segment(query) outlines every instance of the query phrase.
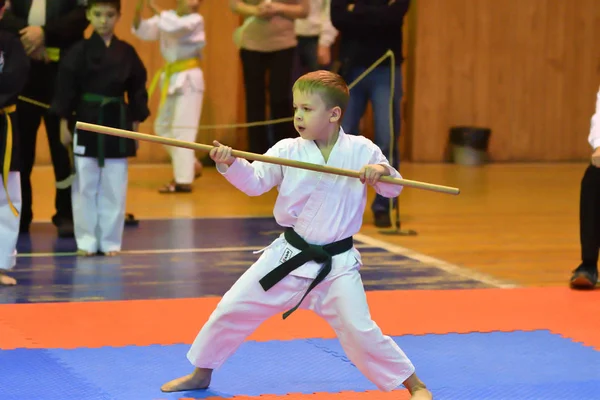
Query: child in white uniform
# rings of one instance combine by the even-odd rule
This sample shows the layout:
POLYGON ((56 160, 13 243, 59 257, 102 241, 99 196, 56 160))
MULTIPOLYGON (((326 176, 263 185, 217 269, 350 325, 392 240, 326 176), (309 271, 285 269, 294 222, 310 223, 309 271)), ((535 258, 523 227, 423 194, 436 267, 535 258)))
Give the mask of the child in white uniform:
POLYGON ((366 202, 366 182, 374 187, 376 192, 386 197, 397 197, 402 190, 401 186, 378 182, 381 176, 401 177, 397 170, 391 167, 379 148, 367 138, 345 134, 340 127, 341 118, 349 97, 348 87, 340 76, 326 71, 317 71, 305 75, 295 82, 293 93, 295 111, 294 124, 301 137, 281 140, 267 151, 266 155, 360 171, 361 179, 351 178, 260 162, 251 163, 231 156, 231 148, 216 143, 210 155, 225 178, 243 192, 251 196, 259 196, 277 185, 279 193, 273 212, 279 225, 286 227, 285 233, 265 249, 259 260, 250 267, 224 296, 196 338, 188 353, 188 359, 196 367, 192 374, 167 382, 161 389, 166 392, 208 388, 213 370, 220 367, 261 323, 275 314, 285 311, 284 319, 298 307, 312 310, 325 319, 334 329, 347 356, 358 369, 382 391, 390 391, 404 383, 414 399, 432 399, 432 395, 416 375, 413 364, 391 338, 384 334, 371 318, 359 270, 361 263, 360 255, 352 243, 352 236, 360 230, 366 202))
MULTIPOLYGON (((18 37, 6 32, 0 31, 0 178, 1 182, 0 187, 0 286, 17 284, 16 280, 3 272, 13 268, 16 262, 16 247, 19 231, 21 204, 21 193, 19 163, 19 137, 16 114, 17 97, 23 89, 28 78, 30 62, 18 37)), ((7 6, 5 0, 0 0, 0 20, 7 6)))
MULTIPOLYGON (((204 19, 198 14, 199 0, 177 0, 177 10, 161 11, 150 5, 155 14, 151 19, 141 20, 141 13, 144 0, 138 0, 133 23, 133 33, 139 38, 146 41, 160 40, 161 53, 167 64, 155 77, 149 89, 150 97, 160 78, 161 82, 161 91, 159 111, 155 123, 155 132, 160 136, 191 142, 195 141, 201 116, 204 88, 204 77, 200 66, 201 52, 205 45, 204 19)), ((175 178, 158 192, 163 193, 191 192, 191 183, 201 175, 202 167, 193 150, 169 146, 165 147, 170 156, 175 178)))

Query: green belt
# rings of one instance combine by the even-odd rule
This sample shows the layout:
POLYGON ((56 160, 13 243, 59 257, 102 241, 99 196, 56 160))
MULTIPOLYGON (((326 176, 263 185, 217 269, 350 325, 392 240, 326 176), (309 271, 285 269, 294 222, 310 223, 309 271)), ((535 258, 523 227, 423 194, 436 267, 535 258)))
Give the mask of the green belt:
POLYGON ((311 260, 320 263, 324 263, 324 265, 298 304, 293 308, 283 314, 283 319, 285 319, 298 308, 304 299, 312 289, 318 285, 330 272, 332 268, 332 257, 345 252, 353 248, 353 238, 349 237, 333 243, 322 246, 314 245, 308 243, 291 228, 286 228, 284 235, 287 242, 301 252, 283 263, 263 277, 259 282, 265 291, 267 291, 293 271, 311 260))
MULTIPOLYGON (((82 97, 82 101, 93 103, 99 103, 100 109, 99 117, 97 123, 100 125, 104 125, 104 107, 109 104, 118 103, 120 106, 120 124, 119 128, 124 129, 126 128, 126 109, 125 102, 123 97, 110 97, 92 93, 84 93, 82 97)), ((104 167, 105 153, 105 134, 98 134, 98 164, 100 167, 104 167)), ((126 151, 126 140, 123 138, 119 138, 119 149, 123 155, 126 151)))

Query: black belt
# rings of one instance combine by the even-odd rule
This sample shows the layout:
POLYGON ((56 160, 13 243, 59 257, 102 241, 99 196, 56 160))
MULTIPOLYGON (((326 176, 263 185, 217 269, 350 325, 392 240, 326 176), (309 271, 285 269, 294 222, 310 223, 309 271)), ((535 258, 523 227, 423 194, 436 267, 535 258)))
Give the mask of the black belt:
POLYGON ((336 242, 321 246, 309 244, 291 228, 286 228, 284 235, 287 242, 301 252, 283 263, 271 271, 259 281, 264 290, 267 291, 293 271, 310 261, 314 261, 318 263, 324 263, 324 265, 298 304, 290 310, 283 314, 283 319, 285 319, 298 308, 304 299, 312 289, 318 285, 330 272, 332 268, 332 257, 345 252, 353 248, 353 238, 349 237, 336 242))

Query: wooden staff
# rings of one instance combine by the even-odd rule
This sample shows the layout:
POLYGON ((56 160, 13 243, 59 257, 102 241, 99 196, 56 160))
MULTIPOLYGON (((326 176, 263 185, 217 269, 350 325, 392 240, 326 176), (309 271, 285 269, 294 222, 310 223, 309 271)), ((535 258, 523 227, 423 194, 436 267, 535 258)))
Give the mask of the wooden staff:
MULTIPOLYGON (((158 143, 165 145, 209 152, 216 146, 184 141, 141 133, 88 123, 78 121, 75 128, 78 129, 143 141, 158 143)), ((350 177, 359 178, 360 175, 358 171, 349 170, 281 158, 246 152, 236 150, 232 150, 232 156, 247 159, 297 168, 350 177)), ((438 185, 422 182, 395 178, 388 176, 382 176, 379 181, 394 184, 420 189, 449 194, 458 195, 461 191, 457 188, 438 185)))

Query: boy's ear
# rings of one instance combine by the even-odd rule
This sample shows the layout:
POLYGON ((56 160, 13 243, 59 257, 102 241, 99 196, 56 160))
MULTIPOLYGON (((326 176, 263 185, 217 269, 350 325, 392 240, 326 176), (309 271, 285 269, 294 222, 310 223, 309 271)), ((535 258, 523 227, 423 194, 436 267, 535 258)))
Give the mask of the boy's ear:
POLYGON ((331 109, 330 123, 331 122, 339 122, 341 118, 342 112, 340 107, 338 106, 337 106, 331 109))

